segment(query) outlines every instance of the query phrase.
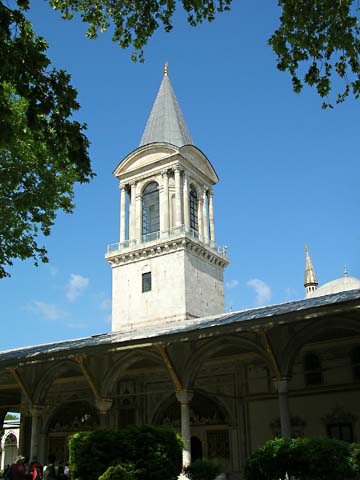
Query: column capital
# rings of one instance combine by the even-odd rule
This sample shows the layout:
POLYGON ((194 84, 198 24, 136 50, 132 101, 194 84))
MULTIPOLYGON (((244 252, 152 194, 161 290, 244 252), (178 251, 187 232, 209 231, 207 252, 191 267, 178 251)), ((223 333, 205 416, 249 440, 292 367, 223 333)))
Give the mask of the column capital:
POLYGON ((186 405, 190 403, 193 397, 193 391, 189 390, 180 390, 176 392, 176 396, 181 405, 186 405))
POLYGON ((39 416, 41 416, 44 410, 45 410, 45 406, 43 405, 32 405, 29 409, 29 411, 32 417, 39 416))
POLYGON ((119 189, 122 191, 126 190, 128 186, 128 184, 124 183, 120 183, 119 185, 119 189))
POLYGON ((287 377, 283 377, 279 379, 273 379, 273 383, 275 387, 279 394, 286 394, 288 391, 289 378, 287 377))
POLYGON ((177 172, 182 173, 182 169, 181 169, 180 165, 175 165, 173 168, 174 172, 177 172))
POLYGON ((163 176, 167 176, 169 172, 169 169, 164 169, 162 170, 161 171, 161 175, 163 176))
POLYGON ((103 399, 98 399, 96 402, 96 406, 100 413, 101 414, 106 414, 111 409, 113 402, 113 400, 111 399, 101 398, 103 399))
POLYGON ((136 183, 135 180, 133 180, 129 182, 129 184, 131 188, 135 187, 136 183))
POLYGON ((210 197, 213 197, 214 193, 213 188, 210 187, 208 190, 208 193, 210 197))

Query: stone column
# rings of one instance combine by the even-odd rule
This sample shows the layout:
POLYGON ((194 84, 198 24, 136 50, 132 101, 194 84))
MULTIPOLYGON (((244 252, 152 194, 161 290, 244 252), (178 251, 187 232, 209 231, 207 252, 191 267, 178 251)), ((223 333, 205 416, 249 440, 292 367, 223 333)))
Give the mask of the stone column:
POLYGON ((176 166, 174 171, 175 173, 175 226, 179 228, 182 224, 181 215, 181 174, 180 167, 176 166))
POLYGON ((190 416, 190 407, 189 405, 191 401, 193 396, 193 392, 186 390, 177 391, 176 395, 181 407, 181 433, 184 443, 183 453, 182 457, 183 463, 183 467, 188 466, 191 462, 191 439, 190 416))
POLYGON ((133 181, 129 183, 131 188, 130 193, 130 209, 129 230, 129 240, 134 243, 136 232, 135 234, 136 220, 136 186, 134 181, 133 181))
POLYGON ((207 197, 207 191, 206 187, 204 187, 203 198, 203 239, 204 243, 208 244, 209 242, 209 228, 207 210, 207 201, 206 203, 207 197))
POLYGON ((198 198, 198 226, 199 240, 203 241, 203 198, 204 197, 200 196, 198 198))
POLYGON ((104 399, 98 399, 96 402, 96 406, 100 414, 100 427, 102 428, 106 428, 109 426, 108 423, 108 413, 111 408, 113 403, 113 399, 106 399, 102 398, 104 399))
POLYGON ((279 406, 280 414, 281 436, 285 438, 291 438, 291 422, 289 409, 288 402, 288 378, 282 378, 279 380, 275 380, 274 383, 276 390, 277 388, 278 394, 279 406))
POLYGON ((162 198, 160 216, 160 221, 161 223, 160 228, 161 236, 167 236, 169 232, 169 190, 168 173, 166 169, 161 172, 162 176, 163 182, 162 198))
POLYGON ((43 410, 42 406, 35 405, 29 409, 32 417, 31 428, 31 435, 30 454, 30 458, 36 457, 39 458, 40 449, 40 434, 41 418, 43 410))
POLYGON ((135 236, 137 243, 141 243, 142 241, 142 196, 137 186, 136 191, 136 205, 135 210, 136 208, 135 219, 135 227, 134 225, 135 236))
POLYGON ((125 242, 126 228, 126 185, 121 184, 120 187, 121 197, 120 202, 120 243, 122 246, 125 242))
POLYGON ((186 173, 184 173, 183 184, 183 201, 184 221, 184 226, 185 232, 189 232, 190 230, 190 216, 189 195, 189 182, 188 177, 186 173))
POLYGON ((209 191, 209 212, 210 232, 210 238, 211 246, 214 246, 215 244, 215 234, 214 219, 214 215, 213 196, 213 191, 211 188, 209 191))

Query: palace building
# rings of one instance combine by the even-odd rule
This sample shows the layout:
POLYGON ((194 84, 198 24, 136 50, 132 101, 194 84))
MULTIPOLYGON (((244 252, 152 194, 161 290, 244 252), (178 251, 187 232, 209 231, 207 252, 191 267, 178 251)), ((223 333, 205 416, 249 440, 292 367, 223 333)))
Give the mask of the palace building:
POLYGON ((229 479, 240 479, 247 456, 265 441, 276 436, 334 437, 349 441, 360 440, 360 280, 346 276, 319 288, 309 252, 306 246, 305 281, 306 299, 225 314, 223 272, 229 261, 226 248, 217 245, 214 214, 215 191, 219 178, 207 156, 194 145, 172 87, 166 66, 162 82, 138 148, 126 155, 113 172, 119 180, 121 201, 119 242, 108 246, 105 257, 112 271, 112 333, 0 352, 0 411, 3 416, 9 411, 21 413, 19 451, 25 456, 36 456, 44 463, 49 453, 54 453, 59 461, 67 461, 67 438, 77 431, 101 428, 120 428, 133 424, 150 424, 171 426, 181 433, 184 439, 183 464, 198 458, 218 459, 229 479))

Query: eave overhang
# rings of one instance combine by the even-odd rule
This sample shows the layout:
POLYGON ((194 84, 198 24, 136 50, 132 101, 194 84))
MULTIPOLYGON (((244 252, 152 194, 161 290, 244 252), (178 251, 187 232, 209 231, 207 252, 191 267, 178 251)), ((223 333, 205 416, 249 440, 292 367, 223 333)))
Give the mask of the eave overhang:
POLYGON ((183 342, 236 333, 247 332, 261 328, 271 328, 285 324, 318 319, 328 316, 350 315, 360 322, 360 290, 354 290, 330 295, 235 312, 155 326, 97 335, 78 339, 21 348, 0 352, 0 368, 36 363, 46 363, 54 360, 67 359, 80 354, 89 354, 94 355, 108 352, 151 347, 157 345, 183 342))

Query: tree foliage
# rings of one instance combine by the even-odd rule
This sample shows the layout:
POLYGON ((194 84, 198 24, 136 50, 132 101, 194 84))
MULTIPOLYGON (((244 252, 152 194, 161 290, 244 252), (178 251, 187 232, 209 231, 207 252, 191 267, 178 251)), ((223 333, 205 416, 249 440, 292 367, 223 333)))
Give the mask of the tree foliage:
MULTIPOLYGON (((83 132, 86 127, 71 119, 72 112, 79 108, 76 98, 77 92, 70 84, 70 77, 65 71, 51 69, 49 60, 45 54, 48 45, 44 39, 35 35, 30 24, 21 10, 8 8, 4 3, 0 1, 0 278, 8 275, 6 268, 13 263, 14 258, 26 259, 33 256, 35 263, 47 260, 45 247, 38 244, 38 236, 48 236, 59 209, 67 213, 71 212, 73 208, 74 182, 87 182, 93 175, 88 154, 88 140, 83 132)), ((19 7, 27 8, 27 1, 18 0, 19 7)))
POLYGON ((359 444, 352 444, 329 438, 302 438, 290 439, 278 438, 267 442, 256 450, 247 461, 244 474, 246 480, 284 480, 292 477, 302 480, 339 480, 356 478, 359 473, 359 444))
MULTIPOLYGON (((339 92, 335 96, 336 103, 340 103, 351 93, 358 99, 360 94, 360 65, 359 60, 360 46, 359 9, 358 0, 278 0, 281 13, 279 27, 269 39, 269 43, 276 55, 278 70, 290 72, 294 91, 299 93, 305 84, 315 87, 321 97, 327 98, 331 91, 339 92), (335 82, 340 79, 340 86, 335 82)), ((69 19, 76 13, 80 13, 82 20, 90 25, 87 33, 90 38, 96 38, 99 31, 104 31, 111 25, 113 29, 113 40, 124 48, 133 46, 132 58, 143 60, 143 49, 154 32, 162 25, 166 32, 173 28, 173 19, 176 7, 180 5, 186 13, 189 24, 195 26, 204 21, 213 21, 217 13, 230 10, 233 0, 58 0, 49 0, 52 7, 61 12, 63 17, 69 19)), ((333 105, 329 101, 324 101, 323 108, 333 105)))
MULTIPOLYGON (((45 247, 38 244, 39 236, 48 236, 59 209, 69 214, 73 209, 73 187, 76 182, 88 182, 93 175, 88 154, 88 140, 84 134, 85 126, 71 119, 72 113, 79 108, 75 90, 70 84, 70 77, 65 71, 52 69, 46 54, 47 44, 43 38, 36 36, 24 14, 29 7, 29 0, 14 0, 17 8, 8 8, 6 0, 0 0, 0 278, 8 275, 6 269, 16 259, 34 258, 35 262, 47 260, 45 247)), ((324 100, 323 107, 332 107, 334 102, 341 103, 351 94, 358 100, 360 93, 360 37, 358 0, 278 0, 281 14, 279 26, 269 40, 269 44, 276 53, 278 70, 290 72, 294 91, 299 93, 305 84, 314 87, 324 100)), ((189 24, 195 26, 204 21, 213 21, 218 14, 231 9, 234 0, 47 0, 51 7, 59 11, 64 19, 70 19, 77 13, 88 26, 87 36, 93 38, 110 27, 113 31, 113 40, 123 48, 133 47, 132 59, 143 61, 143 50, 149 39, 160 26, 168 32, 173 28, 173 20, 177 6, 185 10, 189 24)))

